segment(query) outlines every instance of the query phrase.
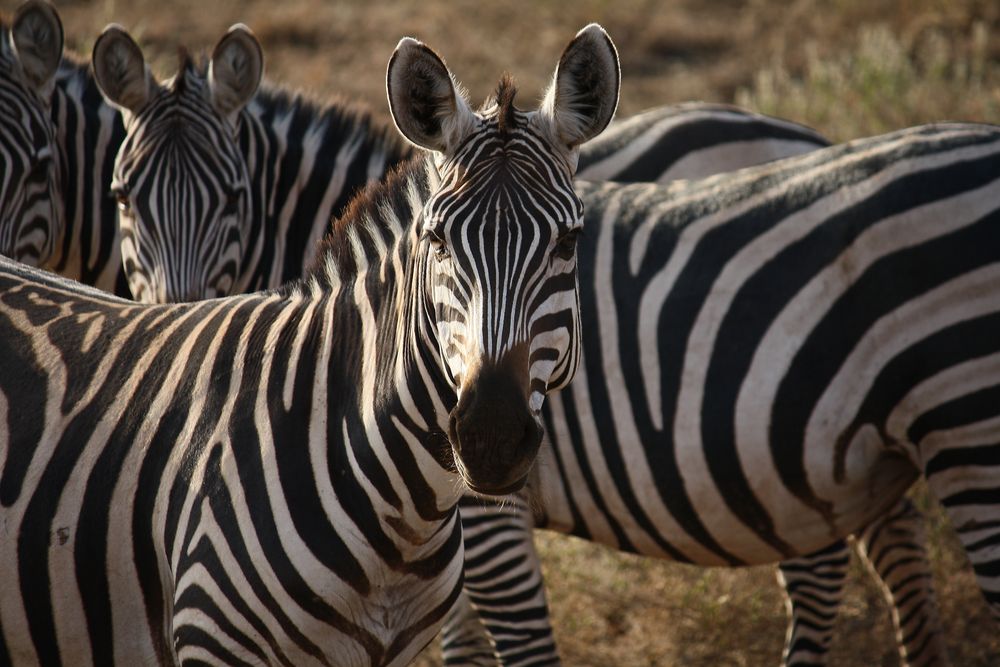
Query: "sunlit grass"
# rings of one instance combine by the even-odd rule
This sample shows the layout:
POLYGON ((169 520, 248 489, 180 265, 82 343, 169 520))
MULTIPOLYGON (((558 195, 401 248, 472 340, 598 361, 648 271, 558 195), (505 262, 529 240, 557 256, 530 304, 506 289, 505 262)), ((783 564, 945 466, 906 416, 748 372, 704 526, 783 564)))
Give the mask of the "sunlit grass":
POLYGON ((987 57, 990 31, 986 23, 976 22, 966 35, 950 36, 938 31, 929 31, 909 48, 883 24, 862 28, 853 47, 832 58, 821 57, 814 49, 809 49, 805 73, 795 77, 781 62, 762 70, 754 77, 753 85, 738 90, 735 102, 770 114, 791 118, 815 127, 834 140, 843 140, 880 133, 920 123, 941 120, 983 120, 1000 122, 1000 64, 987 57))

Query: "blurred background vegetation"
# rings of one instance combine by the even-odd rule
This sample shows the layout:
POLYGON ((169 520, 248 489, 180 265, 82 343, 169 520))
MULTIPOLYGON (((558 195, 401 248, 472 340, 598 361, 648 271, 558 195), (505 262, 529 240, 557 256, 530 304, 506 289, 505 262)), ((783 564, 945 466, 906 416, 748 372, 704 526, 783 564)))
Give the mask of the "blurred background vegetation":
MULTIPOLYGON (((256 32, 264 46, 267 78, 280 85, 300 89, 321 100, 360 99, 385 119, 384 67, 400 36, 416 36, 440 52, 478 104, 493 88, 502 70, 511 71, 521 86, 520 107, 530 107, 540 97, 564 44, 585 24, 596 20, 608 29, 620 50, 623 77, 620 117, 654 106, 692 100, 731 102, 805 123, 840 141, 925 122, 949 119, 1000 123, 1000 2, 993 0, 537 0, 384 2, 379 0, 69 0, 55 2, 64 20, 68 46, 86 56, 104 24, 119 22, 139 40, 158 77, 172 76, 181 44, 195 52, 209 50, 233 22, 244 22, 256 32)), ((622 666, 675 665, 778 665, 785 627, 785 613, 772 568, 700 569, 623 555, 564 536, 538 533, 557 635, 567 665, 622 666)), ((952 659, 957 667, 1000 665, 1000 632, 988 616, 964 556, 936 503, 918 488, 915 497, 928 514, 932 558, 952 659)), ((889 618, 878 588, 857 563, 839 620, 833 665, 898 665, 889 618)), ((418 664, 440 665, 437 649, 431 646, 418 664)), ((9 14, 17 0, 0 0, 0 9, 9 14)))

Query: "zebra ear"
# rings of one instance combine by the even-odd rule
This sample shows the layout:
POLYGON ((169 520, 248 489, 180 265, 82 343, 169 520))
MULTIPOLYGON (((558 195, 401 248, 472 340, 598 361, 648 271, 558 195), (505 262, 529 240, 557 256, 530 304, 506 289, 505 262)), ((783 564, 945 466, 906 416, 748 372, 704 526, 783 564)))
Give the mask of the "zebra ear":
POLYGON ((601 133, 613 118, 618 102, 620 83, 620 69, 617 51, 606 31, 597 24, 590 24, 579 32, 565 49, 559 61, 552 81, 542 103, 541 112, 550 117, 558 139, 572 149, 601 133))
POLYGON ((415 39, 403 38, 398 44, 389 62, 387 70, 387 94, 393 120, 402 135, 417 146, 434 151, 447 152, 465 138, 475 122, 475 116, 469 108, 463 93, 456 85, 445 63, 433 50, 415 39))
POLYGON ((247 26, 235 23, 214 49, 208 71, 208 83, 211 101, 215 109, 233 123, 237 114, 246 106, 256 93, 263 74, 263 55, 261 47, 257 39, 247 26))
POLYGON ((110 24, 104 30, 94 45, 92 55, 92 64, 96 81, 104 97, 112 104, 122 110, 137 113, 145 106, 150 96, 152 78, 148 71, 140 47, 122 27, 116 24, 110 24))
POLYGON ((54 76, 62 56, 64 35, 61 21, 54 7, 41 0, 30 0, 19 7, 15 16, 10 33, 10 41, 27 83, 47 99, 54 84, 54 76))

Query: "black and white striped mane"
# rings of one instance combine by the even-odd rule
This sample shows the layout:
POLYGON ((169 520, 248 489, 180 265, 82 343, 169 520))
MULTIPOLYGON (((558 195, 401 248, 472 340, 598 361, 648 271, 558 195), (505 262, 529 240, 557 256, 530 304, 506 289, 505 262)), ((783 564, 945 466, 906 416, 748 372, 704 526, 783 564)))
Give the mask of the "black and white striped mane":
POLYGON ((321 284, 330 279, 328 266, 336 266, 338 279, 347 281, 357 276, 358 270, 356 255, 359 243, 365 256, 374 256, 381 251, 375 245, 391 248, 394 242, 405 236, 405 230, 416 218, 414 206, 420 204, 430 193, 430 183, 426 173, 425 156, 419 155, 394 167, 380 181, 372 181, 352 199, 341 216, 332 221, 329 229, 320 244, 315 260, 304 276, 306 280, 317 279, 321 284))

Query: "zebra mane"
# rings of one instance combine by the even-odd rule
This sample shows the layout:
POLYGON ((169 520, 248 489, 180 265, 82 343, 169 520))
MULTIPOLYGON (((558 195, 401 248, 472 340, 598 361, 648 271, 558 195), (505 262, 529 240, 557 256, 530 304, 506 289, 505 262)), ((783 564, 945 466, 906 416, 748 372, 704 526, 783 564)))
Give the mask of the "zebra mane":
POLYGON ((511 130, 516 128, 516 109, 513 104, 517 91, 512 75, 505 71, 499 80, 496 91, 492 100, 488 100, 485 106, 496 105, 498 128, 501 134, 505 135, 511 130))
POLYGON ((360 246, 367 256, 372 256, 378 248, 391 247, 404 234, 418 210, 414 210, 414 196, 424 200, 430 190, 425 171, 425 156, 417 155, 392 169, 380 180, 371 182, 353 198, 341 216, 334 220, 320 244, 312 264, 305 273, 305 281, 314 278, 324 282, 328 281, 333 271, 339 280, 349 279, 358 273, 356 253, 360 246))

